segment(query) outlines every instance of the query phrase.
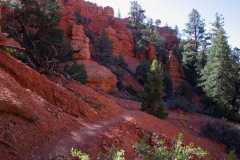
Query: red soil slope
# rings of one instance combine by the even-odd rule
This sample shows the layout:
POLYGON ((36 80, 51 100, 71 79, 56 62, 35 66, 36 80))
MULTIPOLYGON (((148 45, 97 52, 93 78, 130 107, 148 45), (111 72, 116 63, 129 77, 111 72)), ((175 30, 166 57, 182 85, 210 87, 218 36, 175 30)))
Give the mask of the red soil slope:
POLYGON ((59 78, 55 78, 55 82, 49 80, 43 75, 41 75, 20 62, 4 53, 0 53, 0 137, 0 151, 1 159, 8 160, 17 159, 15 160, 46 159, 62 156, 66 157, 70 156, 69 152, 72 147, 79 147, 90 154, 94 160, 100 151, 106 152, 113 145, 126 150, 127 159, 131 160, 136 157, 135 153, 132 147, 141 137, 145 132, 156 133, 171 141, 179 132, 183 132, 187 143, 192 142, 207 149, 211 155, 216 159, 221 159, 224 155, 224 146, 218 144, 198 135, 198 131, 200 124, 205 123, 209 118, 199 115, 180 114, 176 112, 171 113, 169 119, 165 120, 160 120, 142 112, 137 110, 139 103, 119 99, 97 92, 86 86, 59 78), (123 108, 131 108, 129 110, 123 108))

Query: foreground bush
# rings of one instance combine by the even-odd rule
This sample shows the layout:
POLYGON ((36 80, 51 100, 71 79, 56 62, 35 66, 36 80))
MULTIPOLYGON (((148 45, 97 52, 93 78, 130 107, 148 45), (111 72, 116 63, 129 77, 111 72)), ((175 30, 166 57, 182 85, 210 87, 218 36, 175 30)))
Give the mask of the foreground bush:
POLYGON ((240 154, 240 128, 232 124, 228 123, 224 121, 219 121, 217 122, 212 122, 205 125, 202 129, 202 131, 203 135, 204 135, 221 143, 225 144, 228 148, 228 150, 232 150, 236 152, 238 154, 240 154))
POLYGON ((187 145, 183 145, 183 135, 181 134, 179 134, 175 142, 172 147, 168 147, 165 142, 164 140, 160 140, 155 146, 152 146, 148 144, 143 140, 137 144, 135 145, 135 149, 144 160, 189 160, 193 158, 193 157, 200 158, 206 158, 207 154, 207 152, 202 149, 202 148, 194 146, 193 144, 187 145))
MULTIPOLYGON (((97 159, 100 160, 125 160, 125 151, 123 150, 119 150, 114 147, 112 147, 108 155, 100 154, 97 159)), ((82 152, 79 148, 72 148, 71 151, 71 156, 74 158, 78 158, 80 160, 91 160, 90 156, 86 153, 82 152)))

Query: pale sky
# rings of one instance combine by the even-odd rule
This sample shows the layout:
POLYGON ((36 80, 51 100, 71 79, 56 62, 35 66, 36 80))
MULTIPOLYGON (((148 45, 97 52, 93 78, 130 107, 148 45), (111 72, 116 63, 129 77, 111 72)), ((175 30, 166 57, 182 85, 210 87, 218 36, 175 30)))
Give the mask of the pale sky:
MULTIPOLYGON (((167 24, 173 27, 178 24, 180 31, 184 28, 188 20, 188 15, 193 8, 197 9, 205 20, 205 22, 209 28, 213 20, 214 22, 214 16, 216 12, 223 14, 225 21, 225 29, 229 38, 229 43, 232 47, 236 46, 240 48, 240 0, 137 0, 143 7, 146 11, 146 16, 155 19, 160 19, 163 25, 167 24)), ((102 6, 109 6, 113 7, 115 11, 116 16, 119 8, 121 12, 122 17, 127 17, 129 10, 129 0, 88 0, 102 6)))

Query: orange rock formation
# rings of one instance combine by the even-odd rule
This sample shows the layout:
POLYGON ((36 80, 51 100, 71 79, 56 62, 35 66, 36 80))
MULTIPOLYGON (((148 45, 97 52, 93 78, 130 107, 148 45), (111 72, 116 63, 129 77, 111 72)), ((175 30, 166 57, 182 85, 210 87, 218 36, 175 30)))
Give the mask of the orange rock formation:
POLYGON ((87 60, 91 58, 91 56, 89 44, 89 38, 85 35, 83 26, 81 25, 73 25, 72 30, 72 37, 71 44, 74 52, 73 59, 76 60, 87 60))
POLYGON ((88 60, 90 61, 83 60, 85 61, 77 61, 77 63, 85 64, 84 65, 87 73, 87 85, 93 88, 98 91, 109 92, 113 91, 116 89, 117 79, 115 75, 107 68, 93 61, 88 60))
POLYGON ((173 89, 174 93, 179 88, 183 81, 183 74, 182 67, 179 61, 173 53, 173 51, 170 51, 169 54, 169 61, 168 68, 170 76, 172 81, 173 89))

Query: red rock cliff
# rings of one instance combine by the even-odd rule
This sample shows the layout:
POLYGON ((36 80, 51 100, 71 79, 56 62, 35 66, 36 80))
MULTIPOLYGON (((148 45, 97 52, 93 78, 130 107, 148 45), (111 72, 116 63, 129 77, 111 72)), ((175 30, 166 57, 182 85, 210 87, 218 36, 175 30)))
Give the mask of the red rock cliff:
POLYGON ((81 0, 70 0, 66 1, 61 1, 62 11, 62 18, 60 22, 60 27, 64 29, 66 33, 70 31, 68 31, 75 23, 75 12, 79 12, 82 18, 83 17, 88 21, 84 25, 89 31, 98 36, 101 32, 106 31, 110 38, 113 42, 113 47, 114 45, 113 52, 116 54, 124 54, 133 56, 133 40, 132 35, 128 28, 127 29, 126 22, 123 20, 119 20, 121 19, 114 18, 114 12, 112 8, 110 7, 100 7, 95 4, 81 0))
POLYGON ((183 74, 182 67, 179 61, 176 56, 175 54, 174 56, 172 49, 169 53, 169 62, 168 67, 170 76, 172 81, 173 91, 174 92, 179 88, 182 83, 183 79, 183 74))

